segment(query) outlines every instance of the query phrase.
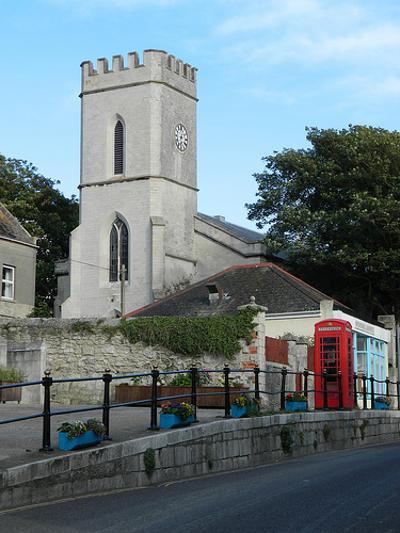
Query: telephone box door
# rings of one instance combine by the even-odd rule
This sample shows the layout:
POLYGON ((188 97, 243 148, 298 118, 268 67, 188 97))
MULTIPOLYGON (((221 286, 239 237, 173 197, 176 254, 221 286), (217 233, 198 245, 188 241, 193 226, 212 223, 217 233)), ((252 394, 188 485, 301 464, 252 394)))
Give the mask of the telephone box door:
POLYGON ((343 407, 351 408, 353 400, 353 367, 352 336, 351 325, 349 322, 341 320, 327 320, 319 322, 315 326, 315 348, 314 352, 315 386, 315 407, 321 410, 324 406, 324 381, 323 374, 326 374, 326 382, 327 404, 327 408, 340 408, 340 402, 343 407), (341 375, 341 391, 339 386, 339 371, 341 375), (341 402, 339 396, 341 392, 341 402))

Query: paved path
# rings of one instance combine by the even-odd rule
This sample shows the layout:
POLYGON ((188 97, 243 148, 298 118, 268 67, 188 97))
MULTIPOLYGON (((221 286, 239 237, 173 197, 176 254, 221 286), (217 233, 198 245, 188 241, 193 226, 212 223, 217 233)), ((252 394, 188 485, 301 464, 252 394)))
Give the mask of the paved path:
POLYGON ((225 474, 210 476, 144 489, 123 491, 106 495, 89 497, 0 514, 0 531, 40 533, 47 531, 54 533, 211 533, 334 533, 339 532, 396 533, 400 531, 399 487, 400 483, 400 447, 397 443, 349 451, 334 452, 285 461, 278 464, 225 474))
MULTIPOLYGON (((42 418, 32 420, 22 421, 10 424, 0 425, 0 470, 14 465, 23 464, 42 459, 49 456, 38 451, 42 444, 42 418)), ((149 435, 152 433, 148 429, 150 421, 150 409, 141 407, 122 407, 112 409, 110 413, 110 434, 114 442, 119 442, 149 435)), ((43 411, 41 406, 29 406, 8 403, 0 405, 0 419, 31 415, 43 411)), ((57 428, 60 423, 67 420, 94 418, 102 419, 102 411, 98 410, 52 417, 52 444, 56 449, 57 441, 57 428)), ((198 409, 198 417, 201 424, 223 416, 223 410, 203 409, 198 409)), ((53 403, 52 409, 69 409, 73 406, 58 406, 53 403)), ((64 453, 56 450, 50 455, 61 455, 64 453)), ((106 442, 98 446, 107 446, 106 442)))

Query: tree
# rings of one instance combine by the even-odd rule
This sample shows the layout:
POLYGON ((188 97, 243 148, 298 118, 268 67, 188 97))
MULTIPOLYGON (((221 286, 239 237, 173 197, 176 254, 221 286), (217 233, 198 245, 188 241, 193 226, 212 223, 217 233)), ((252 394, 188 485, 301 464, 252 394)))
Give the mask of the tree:
POLYGON ((364 314, 366 318, 395 311, 398 316, 400 303, 400 133, 372 127, 350 125, 346 130, 307 128, 307 139, 312 145, 306 149, 285 149, 263 158, 266 164, 264 171, 254 175, 258 184, 257 202, 247 205, 250 219, 257 221, 258 227, 267 226, 266 244, 273 250, 286 250, 290 268, 317 287, 364 314))
POLYGON ((33 236, 38 238, 38 247, 36 277, 36 305, 43 315, 51 312, 56 290, 56 277, 54 273, 54 262, 68 255, 68 235, 78 225, 79 211, 78 203, 75 197, 67 198, 55 187, 61 182, 54 181, 39 174, 34 166, 26 161, 6 158, 0 154, 0 200, 30 233, 33 236))

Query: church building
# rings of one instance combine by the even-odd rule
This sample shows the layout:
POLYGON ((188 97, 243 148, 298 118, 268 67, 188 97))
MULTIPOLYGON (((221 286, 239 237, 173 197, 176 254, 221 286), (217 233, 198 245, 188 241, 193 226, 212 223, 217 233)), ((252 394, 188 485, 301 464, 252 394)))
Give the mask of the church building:
POLYGON ((196 68, 161 50, 144 50, 143 63, 136 52, 129 53, 126 65, 122 56, 113 56, 111 69, 106 58, 98 59, 96 69, 90 61, 82 62, 81 129, 80 225, 70 234, 70 257, 56 266, 59 290, 55 305, 55 315, 65 318, 117 316, 144 306, 191 283, 198 281, 236 264, 259 263, 267 258, 262 234, 227 222, 222 216, 210 216, 197 212, 196 137, 196 68))

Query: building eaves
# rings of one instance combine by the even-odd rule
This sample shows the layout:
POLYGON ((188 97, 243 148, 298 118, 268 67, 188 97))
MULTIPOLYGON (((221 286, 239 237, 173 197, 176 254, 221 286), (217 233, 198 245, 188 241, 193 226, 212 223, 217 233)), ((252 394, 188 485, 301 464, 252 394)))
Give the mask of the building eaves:
POLYGON ((35 244, 34 240, 31 236, 14 216, 10 212, 1 202, 0 205, 0 238, 6 238, 4 239, 15 241, 26 244, 33 245, 35 244))
POLYGON ((223 217, 214 216, 210 216, 203 213, 198 212, 196 216, 201 220, 216 227, 217 228, 247 243, 255 243, 262 242, 264 238, 263 234, 255 231, 229 222, 223 219, 223 217))

